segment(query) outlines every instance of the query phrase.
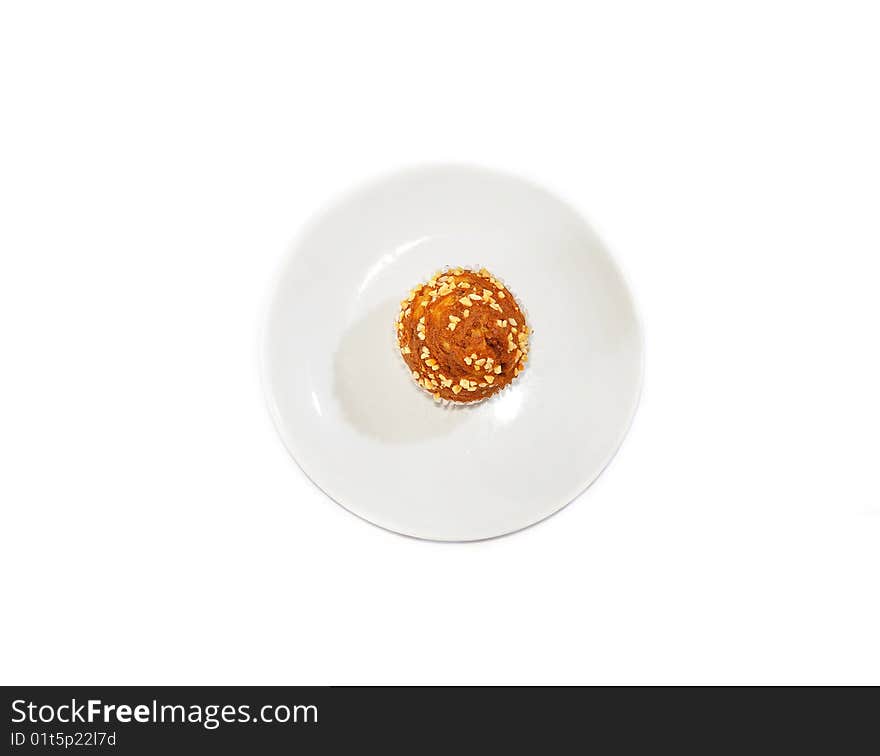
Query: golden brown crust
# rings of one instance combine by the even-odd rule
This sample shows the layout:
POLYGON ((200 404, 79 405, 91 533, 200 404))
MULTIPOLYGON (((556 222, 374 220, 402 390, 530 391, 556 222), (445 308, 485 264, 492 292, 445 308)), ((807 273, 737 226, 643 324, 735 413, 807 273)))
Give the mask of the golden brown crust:
POLYGON ((444 399, 459 403, 479 401, 503 389, 524 369, 528 354, 530 329, 516 300, 500 281, 485 269, 475 272, 461 267, 439 272, 426 283, 416 287, 401 304, 396 326, 399 348, 414 380, 438 401, 444 399))

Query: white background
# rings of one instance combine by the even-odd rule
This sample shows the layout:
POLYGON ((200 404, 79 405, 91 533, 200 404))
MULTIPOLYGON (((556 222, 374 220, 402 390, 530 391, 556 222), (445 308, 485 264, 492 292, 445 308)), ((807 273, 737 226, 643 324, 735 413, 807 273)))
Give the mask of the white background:
POLYGON ((880 683, 880 335, 880 23, 876 3, 409 2, 388 3, 3 3, 0 14, 0 505, 2 509, 0 683, 880 683), (290 240, 312 212, 353 182, 409 164, 436 160, 471 161, 533 177, 579 205, 610 246, 632 282, 647 334, 646 382, 636 423, 616 460, 586 494, 548 522, 499 540, 467 545, 420 543, 365 524, 322 496, 289 458, 268 418, 258 374, 259 331, 271 281, 290 240))

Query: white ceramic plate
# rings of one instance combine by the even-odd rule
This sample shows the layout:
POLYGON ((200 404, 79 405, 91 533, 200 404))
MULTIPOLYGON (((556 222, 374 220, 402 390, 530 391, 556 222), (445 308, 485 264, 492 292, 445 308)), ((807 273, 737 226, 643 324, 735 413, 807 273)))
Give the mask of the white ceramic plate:
POLYGON ((270 307, 263 345, 264 381, 272 414, 286 446, 310 479, 339 504, 368 521, 402 534, 435 540, 476 540, 506 534, 542 520, 574 499, 600 474, 622 442, 637 406, 642 376, 642 335, 630 293, 609 253, 577 212, 547 191, 521 179, 471 166, 421 167, 392 175, 351 193, 311 222, 295 243, 279 277, 270 307), (394 324, 400 302, 412 287, 444 266, 485 266, 505 282, 526 311, 533 330, 528 368, 509 388, 475 406, 440 407, 413 383, 396 350, 394 324))

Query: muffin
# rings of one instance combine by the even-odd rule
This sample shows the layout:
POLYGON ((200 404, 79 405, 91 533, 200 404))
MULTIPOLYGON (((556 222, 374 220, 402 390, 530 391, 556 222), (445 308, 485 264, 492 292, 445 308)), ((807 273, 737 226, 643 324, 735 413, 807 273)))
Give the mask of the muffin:
POLYGON ((460 267, 436 273, 428 282, 414 288, 402 302, 397 319, 396 330, 400 352, 414 380, 437 401, 446 400, 458 403, 469 403, 482 400, 504 389, 524 370, 529 348, 529 329, 524 314, 515 298, 498 279, 485 269, 474 271, 460 267))

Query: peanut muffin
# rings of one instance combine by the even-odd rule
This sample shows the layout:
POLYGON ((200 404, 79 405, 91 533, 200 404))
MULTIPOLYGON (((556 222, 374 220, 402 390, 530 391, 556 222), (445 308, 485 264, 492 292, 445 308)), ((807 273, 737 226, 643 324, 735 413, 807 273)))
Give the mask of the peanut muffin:
POLYGON ((428 282, 413 289, 401 304, 396 330, 400 352, 415 381, 439 402, 444 399, 459 403, 477 402, 502 390, 525 368, 529 346, 529 329, 523 313, 513 295, 486 268, 476 272, 460 267, 436 273, 428 282))

